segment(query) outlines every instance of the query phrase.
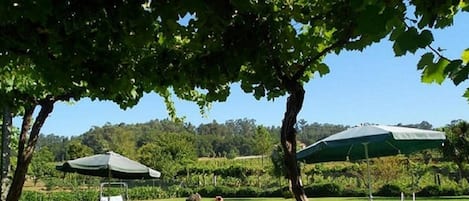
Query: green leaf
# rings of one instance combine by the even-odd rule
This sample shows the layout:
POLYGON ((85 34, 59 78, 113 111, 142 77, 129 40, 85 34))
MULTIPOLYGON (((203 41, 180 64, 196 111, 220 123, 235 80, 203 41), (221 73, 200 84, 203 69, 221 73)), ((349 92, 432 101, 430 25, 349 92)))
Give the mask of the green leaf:
POLYGON ((422 77, 422 82, 427 83, 431 83, 435 82, 439 84, 441 84, 444 80, 445 78, 444 71, 446 67, 450 62, 445 59, 440 58, 438 62, 434 64, 430 64, 425 67, 422 77))
POLYGON ((397 29, 393 30, 390 36, 390 40, 392 41, 396 41, 399 36, 405 31, 403 28, 395 28, 397 29))
POLYGON ((459 85, 462 82, 468 79, 469 75, 469 66, 464 66, 466 67, 460 67, 460 70, 453 74, 455 75, 452 78, 453 82, 455 85, 459 85))
POLYGON ((459 7, 460 5, 460 8, 464 11, 465 11, 469 12, 469 1, 465 0, 463 1, 461 1, 459 7))
POLYGON ((378 34, 384 31, 385 31, 385 26, 388 19, 387 16, 383 15, 383 13, 381 13, 381 7, 374 5, 368 5, 364 11, 359 13, 361 14, 357 17, 358 26, 357 24, 357 31, 373 35, 378 34), (374 20, 369 20, 369 19, 373 19, 374 20))
POLYGON ((411 27, 397 37, 395 43, 393 47, 395 52, 396 56, 400 56, 404 55, 407 51, 414 53, 418 49, 419 45, 418 44, 419 34, 416 28, 415 27, 411 27))
POLYGON ((463 97, 465 97, 469 102, 469 89, 468 87, 463 95, 463 97))
POLYGON ((417 65, 418 69, 418 70, 422 70, 423 69, 428 65, 434 64, 433 63, 434 56, 433 53, 429 52, 423 55, 422 56, 420 60, 417 65))
POLYGON ((447 75, 452 76, 452 74, 456 73, 460 68, 462 63, 462 60, 452 60, 445 69, 444 73, 447 75))
POLYGON ((317 70, 322 78, 323 74, 324 75, 328 74, 330 71, 329 67, 326 64, 322 63, 317 66, 317 70))
POLYGON ((464 50, 461 56, 462 60, 464 63, 468 63, 469 61, 469 48, 465 50, 464 50))
POLYGON ((420 34, 418 40, 418 45, 420 48, 424 48, 429 45, 431 44, 431 43, 434 39, 432 34, 431 31, 427 30, 423 30, 420 34))
POLYGON ((261 97, 265 96, 265 90, 263 86, 264 85, 260 85, 254 88, 254 94, 255 98, 259 100, 261 97))

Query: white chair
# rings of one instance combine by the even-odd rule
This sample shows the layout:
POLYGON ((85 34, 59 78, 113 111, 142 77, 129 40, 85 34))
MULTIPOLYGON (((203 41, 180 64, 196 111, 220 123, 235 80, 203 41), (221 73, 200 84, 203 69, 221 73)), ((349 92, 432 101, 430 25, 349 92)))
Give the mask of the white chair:
POLYGON ((118 195, 116 196, 100 197, 100 201, 124 201, 123 197, 121 196, 123 195, 118 195))

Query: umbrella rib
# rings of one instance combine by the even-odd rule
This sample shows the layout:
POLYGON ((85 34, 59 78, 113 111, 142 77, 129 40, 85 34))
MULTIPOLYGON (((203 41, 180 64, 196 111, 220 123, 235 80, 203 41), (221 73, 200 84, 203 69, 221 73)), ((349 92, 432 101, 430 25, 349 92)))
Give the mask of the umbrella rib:
POLYGON ((386 143, 392 147, 393 148, 397 150, 399 155, 400 153, 401 155, 401 153, 400 149, 395 146, 390 142, 387 140, 386 139, 386 143))

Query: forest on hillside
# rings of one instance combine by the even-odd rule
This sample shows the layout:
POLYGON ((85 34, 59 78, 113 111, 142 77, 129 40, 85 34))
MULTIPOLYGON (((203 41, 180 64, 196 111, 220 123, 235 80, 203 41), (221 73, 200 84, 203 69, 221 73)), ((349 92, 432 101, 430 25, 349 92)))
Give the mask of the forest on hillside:
MULTIPOLYGON (((219 157, 234 158, 239 156, 262 155, 270 155, 273 149, 279 142, 280 127, 272 126, 268 127, 256 124, 255 119, 243 119, 229 120, 223 123, 213 122, 196 126, 189 123, 180 123, 165 119, 161 120, 152 120, 146 123, 128 124, 109 124, 99 127, 94 127, 80 136, 67 137, 53 134, 43 135, 39 138, 36 155, 43 155, 45 151, 51 160, 56 162, 112 151, 116 152, 160 170, 165 170, 173 175, 180 169, 202 157, 219 157)), ((309 123, 304 120, 300 120, 297 125, 299 145, 309 145, 320 139, 341 131, 350 126, 341 125, 314 123, 309 123)), ((404 126, 431 129, 432 125, 424 121, 416 124, 402 125, 404 126)))
MULTIPOLYGON (((244 119, 230 120, 223 123, 213 122, 196 126, 186 123, 179 123, 164 119, 135 124, 109 124, 93 128, 79 136, 67 137, 51 134, 41 136, 27 176, 48 192, 56 188, 73 189, 79 186, 97 186, 101 179, 75 174, 63 174, 54 168, 62 161, 112 151, 119 153, 162 172, 162 177, 156 182, 146 183, 142 181, 131 182, 137 192, 134 196, 144 196, 140 199, 164 198, 185 195, 192 192, 201 192, 205 195, 219 194, 237 196, 241 193, 255 198, 260 195, 279 196, 287 196, 289 192, 283 164, 282 151, 279 145, 279 127, 258 125, 253 119, 244 119), (235 157, 261 155, 260 157, 235 157)), ((375 192, 382 195, 394 195, 394 192, 417 192, 424 196, 469 194, 467 183, 469 176, 469 167, 467 163, 467 134, 469 130, 469 122, 457 120, 440 129, 445 131, 448 139, 442 149, 427 150, 413 154, 372 159, 370 165, 373 172, 373 183, 375 192)), ((365 196, 365 161, 311 164, 300 164, 304 184, 309 195, 318 196, 322 195, 365 196)), ((345 125, 310 123, 300 119, 297 124, 299 146, 306 146, 332 134, 342 131, 350 127, 345 125)), ((414 124, 396 124, 400 126, 427 129, 434 129, 430 123, 424 121, 414 124)), ((53 195, 33 192, 27 192, 32 197, 53 195)), ((93 196, 96 192, 92 191, 89 195, 93 196)), ((70 197, 77 196, 71 192, 70 197)))
MULTIPOLYGON (((129 124, 122 123, 118 124, 109 124, 99 127, 95 126, 88 131, 78 136, 67 137, 54 134, 46 135, 42 134, 38 143, 38 149, 46 147, 54 154, 54 160, 59 161, 71 159, 90 154, 96 154, 111 151, 117 152, 132 158, 137 158, 140 151, 149 147, 162 146, 168 146, 172 145, 176 148, 187 148, 186 152, 195 157, 233 157, 265 154, 256 148, 260 141, 268 142, 270 146, 279 143, 280 126, 272 126, 268 127, 256 124, 255 119, 241 119, 231 120, 221 123, 215 121, 197 126, 189 123, 179 123, 166 119, 160 120, 156 119, 145 123, 129 124)), ((324 124, 316 123, 309 124, 304 120, 300 120, 297 127, 299 131, 298 140, 302 143, 308 145, 320 139, 341 131, 349 127, 345 125, 324 124)))

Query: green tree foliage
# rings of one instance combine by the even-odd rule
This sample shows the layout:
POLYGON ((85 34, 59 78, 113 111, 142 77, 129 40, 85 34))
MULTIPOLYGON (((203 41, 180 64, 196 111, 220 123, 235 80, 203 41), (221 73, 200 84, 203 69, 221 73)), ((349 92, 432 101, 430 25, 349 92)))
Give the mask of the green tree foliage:
MULTIPOLYGON (((269 148, 273 148, 273 144, 280 143, 278 138, 280 127, 276 126, 266 127, 261 125, 254 124, 248 128, 255 128, 254 133, 251 133, 250 129, 246 129, 246 132, 238 130, 244 122, 254 122, 254 120, 241 119, 233 120, 229 120, 224 123, 213 123, 201 124, 196 127, 176 122, 165 119, 166 120, 152 120, 146 123, 130 124, 107 124, 101 127, 94 127, 85 133, 70 140, 64 137, 52 135, 45 136, 39 140, 38 147, 48 147, 56 156, 56 161, 62 161, 62 149, 66 149, 69 143, 77 141, 82 145, 86 145, 92 149, 92 153, 97 154, 103 153, 110 150, 135 158, 137 149, 152 141, 160 135, 164 135, 170 133, 185 134, 192 135, 197 152, 197 157, 207 157, 226 156, 229 152, 234 156, 246 156, 270 153, 269 148), (214 132, 199 132, 209 127, 213 127, 214 132)), ((318 139, 322 136, 327 136, 347 127, 342 125, 312 123, 312 124, 305 123, 303 127, 312 129, 308 129, 315 132, 300 132, 298 138, 301 142, 304 138, 308 142, 310 142, 309 138, 318 139)))
POLYGON ((68 144, 67 149, 67 151, 66 151, 68 159, 72 160, 75 159, 83 157, 92 155, 93 154, 93 150, 89 147, 88 146, 83 144, 78 141, 74 140, 73 140, 68 144))
POLYGON ((30 173, 33 177, 34 185, 36 185, 39 179, 40 179, 46 176, 50 176, 54 170, 54 164, 50 163, 54 161, 54 156, 52 152, 46 147, 44 147, 35 152, 35 156, 31 163, 31 166, 29 170, 30 173))
POLYGON ((348 127, 349 126, 341 125, 327 124, 313 123, 309 124, 304 120, 299 120, 298 125, 297 123, 297 128, 299 132, 298 136, 298 140, 307 145, 309 145, 315 142, 331 135, 342 131, 347 129, 348 127))
POLYGON ((41 149, 43 147, 47 147, 54 155, 54 161, 63 161, 66 159, 66 155, 68 143, 70 141, 69 138, 52 134, 46 135, 41 134, 38 141, 37 145, 37 149, 41 149))
POLYGON ((284 163, 283 152, 283 151, 280 145, 276 145, 272 151, 271 156, 271 161, 273 165, 273 168, 271 173, 275 176, 279 178, 287 178, 286 173, 286 168, 284 163))
POLYGON ((261 155, 262 165, 263 167, 264 163, 264 159, 265 155, 266 155, 271 152, 271 151, 274 147, 274 143, 273 136, 268 132, 266 128, 262 126, 258 126, 255 133, 253 138, 254 142, 254 149, 257 154, 261 155))
POLYGON ((197 160, 197 154, 195 145, 193 143, 194 140, 192 136, 185 134, 168 133, 163 135, 157 135, 153 140, 148 142, 138 149, 138 160, 144 164, 162 172, 163 173, 162 177, 168 180, 172 179, 177 173, 181 169, 187 165, 197 160))
MULTIPOLYGON (((13 115, 23 115, 17 166, 8 200, 19 200, 25 175, 41 128, 48 115, 53 111, 53 104, 58 101, 78 100, 85 97, 113 101, 125 108, 135 105, 145 92, 155 92, 164 97, 171 117, 175 116, 174 107, 171 101, 171 92, 180 98, 196 102, 203 110, 209 102, 224 101, 230 93, 230 83, 240 82, 242 90, 258 99, 265 97, 269 100, 288 94, 287 105, 280 136, 292 189, 297 200, 306 200, 301 184, 295 156, 296 152, 296 118, 302 107, 304 96, 303 84, 317 74, 324 75, 329 72, 328 66, 322 62, 322 57, 331 52, 339 53, 344 50, 361 50, 389 35, 397 56, 415 52, 430 45, 433 39, 431 28, 443 28, 451 25, 453 16, 461 10, 467 11, 469 2, 465 1, 442 0, 431 4, 424 0, 406 1, 378 1, 374 0, 354 1, 339 0, 333 1, 199 1, 186 2, 172 1, 110 1, 100 0, 85 4, 80 1, 32 1, 20 2, 5 0, 0 5, 0 67, 0 104, 11 108, 13 115), (191 13, 187 23, 180 23, 180 17, 191 13), (408 19, 411 12, 417 19, 408 19), (39 114, 33 111, 40 107, 39 114)), ((446 59, 437 52, 423 55, 417 67, 423 71, 422 82, 440 82, 447 76, 457 84, 467 79, 467 51, 457 60, 446 59)))
POLYGON ((444 145, 442 149, 444 157, 445 158, 455 163, 458 167, 459 177, 460 179, 465 178, 469 181, 469 172, 468 167, 466 167, 469 162, 469 123, 465 121, 461 120, 451 121, 451 124, 447 125, 444 129, 446 133, 447 139, 444 143, 444 145))

